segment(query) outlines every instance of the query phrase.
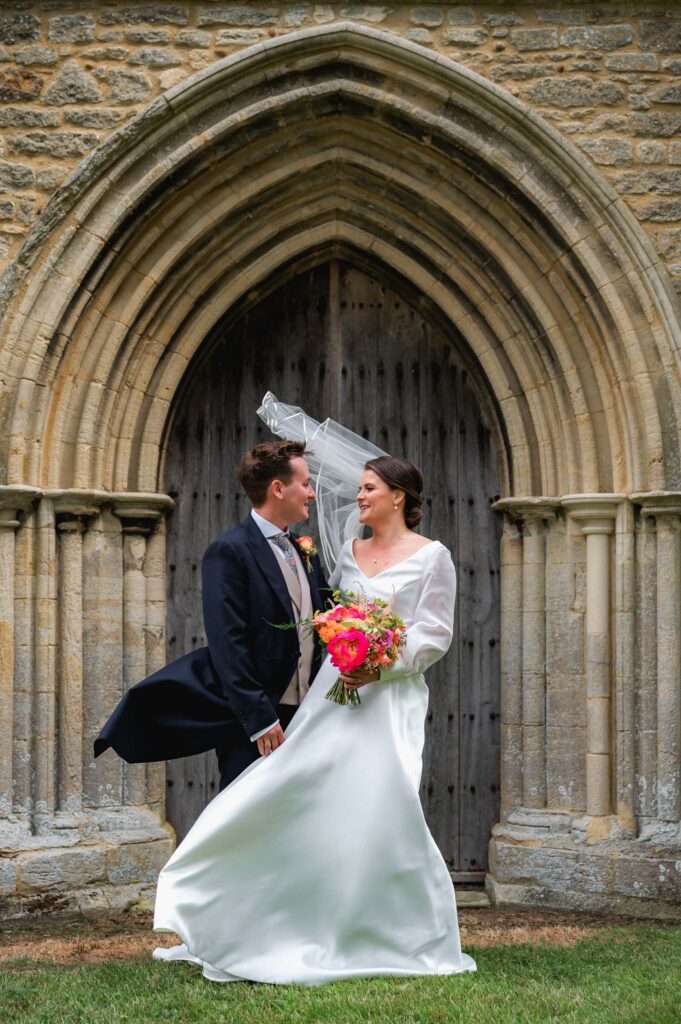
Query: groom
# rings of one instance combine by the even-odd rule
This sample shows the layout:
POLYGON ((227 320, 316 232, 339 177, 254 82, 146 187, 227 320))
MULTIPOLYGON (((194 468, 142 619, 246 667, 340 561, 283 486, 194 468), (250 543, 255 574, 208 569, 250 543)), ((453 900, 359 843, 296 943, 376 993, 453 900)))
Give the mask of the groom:
POLYGON ((273 624, 308 619, 323 606, 328 588, 317 554, 306 555, 297 536, 288 532, 288 523, 307 521, 310 501, 315 500, 303 443, 285 440, 260 443, 244 457, 238 478, 254 509, 243 523, 218 537, 205 552, 202 568, 204 622, 212 661, 226 697, 243 730, 242 734, 217 747, 221 790, 259 755, 268 756, 285 741, 284 730, 294 715, 321 663, 321 649, 312 630, 305 628, 278 630, 273 624))
POLYGON ((324 606, 329 588, 316 552, 307 554, 296 535, 287 533, 288 523, 306 521, 314 495, 303 442, 279 440, 259 444, 244 457, 238 476, 254 508, 243 523, 219 536, 206 550, 202 563, 203 609, 208 646, 190 652, 127 690, 94 742, 95 758, 110 746, 129 764, 171 759, 217 749, 221 791, 261 754, 267 756, 285 741, 284 733, 321 664, 321 648, 315 635, 301 627, 282 631, 275 626, 309 618, 324 606))

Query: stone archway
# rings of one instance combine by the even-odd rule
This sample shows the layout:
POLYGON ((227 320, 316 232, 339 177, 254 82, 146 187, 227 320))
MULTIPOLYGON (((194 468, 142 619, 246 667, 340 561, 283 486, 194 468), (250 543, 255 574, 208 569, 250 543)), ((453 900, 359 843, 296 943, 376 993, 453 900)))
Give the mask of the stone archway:
MULTIPOLYGON (((495 404, 494 425, 501 466, 505 538, 502 545, 502 825, 493 845, 493 880, 499 897, 568 901, 586 820, 596 865, 611 872, 588 899, 618 892, 607 843, 679 819, 678 655, 652 662, 649 648, 663 651, 678 608, 679 427, 678 314, 667 279, 630 211, 569 143, 509 94, 449 60, 377 30, 342 23, 293 33, 229 57, 172 89, 90 156, 55 195, 3 282, 0 369, 7 387, 0 441, 6 472, 2 493, 4 566, 33 581, 3 596, 10 673, 1 698, 11 724, 0 772, 3 806, 30 832, 82 826, 150 805, 159 813, 164 799, 161 772, 89 763, 88 745, 123 679, 126 685, 163 660, 163 529, 151 528, 169 502, 158 490, 163 471, 163 440, 170 404, 194 353, 222 316, 287 262, 324 246, 345 245, 370 252, 413 284, 456 329, 486 377, 495 404), (645 674, 638 671, 635 638, 647 622, 645 674), (642 714, 653 727, 637 742, 633 722, 642 714), (82 626, 74 629, 60 611, 68 605, 82 626), (653 611, 648 603, 651 578, 658 589, 653 611)), ((640 906, 622 882, 621 903, 640 906)))

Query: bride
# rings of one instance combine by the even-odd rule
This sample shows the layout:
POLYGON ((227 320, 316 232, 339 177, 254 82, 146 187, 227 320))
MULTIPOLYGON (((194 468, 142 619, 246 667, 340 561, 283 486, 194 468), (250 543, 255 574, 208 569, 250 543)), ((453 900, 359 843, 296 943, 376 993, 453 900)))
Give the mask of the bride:
POLYGON ((363 687, 360 706, 340 706, 324 698, 339 673, 326 659, 285 734, 285 743, 250 765, 208 805, 159 874, 153 930, 177 933, 182 944, 153 951, 155 960, 195 962, 208 980, 314 984, 359 977, 453 974, 477 969, 473 959, 461 951, 455 896, 448 869, 426 825, 419 797, 428 691, 422 673, 446 653, 452 640, 456 573, 447 547, 413 533, 421 518, 422 475, 410 461, 381 454, 366 461, 365 456, 380 451, 330 420, 320 425, 268 394, 259 412, 275 432, 310 442, 319 462, 317 485, 321 536, 326 556, 337 554, 329 585, 391 601, 407 627, 407 643, 395 664, 378 672, 356 671, 342 675, 346 687, 363 687), (357 492, 352 515, 342 501, 351 487, 357 492), (371 539, 356 539, 358 525, 372 527, 371 539))

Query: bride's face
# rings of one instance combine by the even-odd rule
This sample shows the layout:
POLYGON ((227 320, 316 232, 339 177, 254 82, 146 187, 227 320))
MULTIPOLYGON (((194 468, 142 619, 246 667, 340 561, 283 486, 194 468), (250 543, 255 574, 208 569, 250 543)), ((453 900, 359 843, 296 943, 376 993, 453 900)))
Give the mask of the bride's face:
POLYGON ((357 497, 360 523, 372 527, 385 522, 392 522, 401 512, 404 495, 403 491, 391 489, 374 471, 367 469, 362 475, 357 497), (396 501, 398 505, 397 511, 395 507, 396 501))

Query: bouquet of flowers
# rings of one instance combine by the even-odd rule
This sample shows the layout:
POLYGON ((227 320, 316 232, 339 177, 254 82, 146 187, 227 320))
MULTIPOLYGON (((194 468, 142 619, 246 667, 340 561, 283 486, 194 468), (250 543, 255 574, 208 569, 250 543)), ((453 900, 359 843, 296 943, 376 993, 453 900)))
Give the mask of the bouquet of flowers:
MULTIPOLYGON (((394 613, 389 603, 380 599, 368 600, 365 594, 336 590, 333 594, 333 605, 326 611, 316 612, 311 623, 330 657, 331 663, 342 672, 348 672, 360 668, 369 670, 389 666, 397 660, 399 649, 406 643, 406 627, 402 619, 394 613)), ((361 702, 356 689, 346 690, 343 680, 339 678, 325 696, 337 704, 358 706, 361 702)))

